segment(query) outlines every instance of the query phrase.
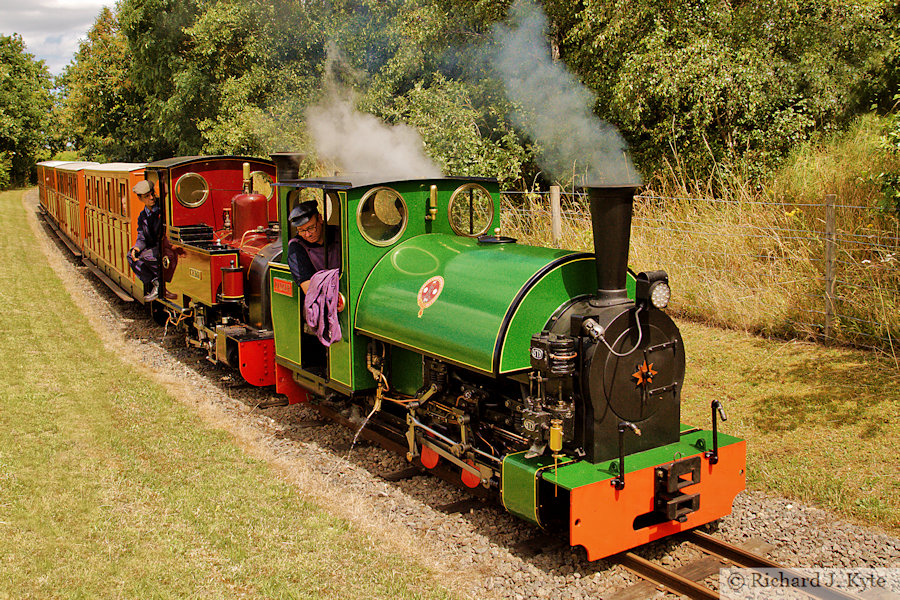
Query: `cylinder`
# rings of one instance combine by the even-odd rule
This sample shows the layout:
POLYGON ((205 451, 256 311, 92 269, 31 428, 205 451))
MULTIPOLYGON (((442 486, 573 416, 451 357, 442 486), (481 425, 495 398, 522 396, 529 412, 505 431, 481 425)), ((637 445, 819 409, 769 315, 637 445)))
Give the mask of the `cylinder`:
POLYGON ((259 194, 240 194, 233 197, 231 202, 233 227, 232 239, 236 243, 240 243, 245 233, 260 227, 264 228, 268 227, 268 206, 266 197, 259 194))
POLYGON ((610 306, 629 302, 626 292, 626 278, 630 240, 630 233, 633 209, 633 198, 639 186, 628 186, 609 186, 588 188, 592 223, 598 285, 598 299, 601 306, 610 306))
POLYGON ((243 285, 243 273, 241 267, 232 266, 230 267, 222 267, 222 289, 221 300, 224 302, 237 302, 243 299, 244 294, 243 285))

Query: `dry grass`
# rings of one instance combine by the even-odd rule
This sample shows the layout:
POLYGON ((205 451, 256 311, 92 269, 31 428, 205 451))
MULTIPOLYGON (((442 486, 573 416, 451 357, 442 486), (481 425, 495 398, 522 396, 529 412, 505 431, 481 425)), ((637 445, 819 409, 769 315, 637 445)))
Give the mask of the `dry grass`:
MULTIPOLYGON (((849 135, 823 147, 809 146, 798 152, 768 186, 753 185, 742 173, 717 168, 704 182, 686 178, 677 163, 649 183, 635 203, 630 261, 633 270, 666 269, 673 288, 672 312, 707 323, 776 336, 821 339, 825 332, 825 193, 836 194, 834 314, 830 336, 838 342, 878 347, 895 356, 899 349, 894 342, 900 335, 900 223, 896 217, 883 215, 873 208, 881 195, 877 174, 883 170, 900 170, 900 156, 878 151, 879 121, 862 120, 849 135)), ((506 233, 535 245, 552 246, 547 196, 527 194, 506 203, 502 220, 506 233)), ((561 247, 579 250, 591 250, 590 218, 586 203, 576 197, 565 204, 561 247)))
MULTIPOLYGON (((814 267, 813 248, 803 240, 792 239, 781 230, 797 227, 788 211, 742 202, 710 204, 646 199, 637 202, 631 256, 633 269, 666 268, 672 277, 676 309, 696 320, 679 322, 686 344, 688 371, 683 398, 683 422, 708 426, 710 401, 723 399, 729 418, 724 431, 748 439, 750 487, 830 508, 849 518, 897 532, 900 528, 900 480, 896 467, 900 449, 900 368, 892 356, 803 342, 767 339, 744 332, 711 327, 697 321, 751 331, 785 332, 799 313, 797 307, 812 293, 809 282, 819 276, 814 267)), ((537 196, 523 198, 521 210, 509 208, 503 212, 505 233, 538 245, 552 246, 547 204, 537 196)), ((562 247, 588 250, 592 247, 588 211, 570 204, 563 225, 562 247)))

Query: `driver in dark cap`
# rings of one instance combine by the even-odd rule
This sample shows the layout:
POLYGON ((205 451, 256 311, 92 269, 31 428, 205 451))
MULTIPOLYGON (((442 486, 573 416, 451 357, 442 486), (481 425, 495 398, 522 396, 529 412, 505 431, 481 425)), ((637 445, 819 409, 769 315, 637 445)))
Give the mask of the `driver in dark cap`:
POLYGON ((288 247, 288 262, 294 281, 306 295, 309 288, 311 278, 319 270, 341 268, 341 244, 339 227, 326 224, 319 212, 316 201, 305 201, 293 208, 289 216, 290 225, 296 228, 296 235, 290 239, 288 247))
POLYGON ((162 224, 159 206, 157 200, 153 183, 147 180, 142 180, 133 187, 133 191, 144 204, 145 208, 139 213, 137 220, 137 239, 133 247, 128 251, 127 258, 129 265, 144 285, 145 294, 144 301, 149 302, 157 298, 159 287, 159 249, 162 224))

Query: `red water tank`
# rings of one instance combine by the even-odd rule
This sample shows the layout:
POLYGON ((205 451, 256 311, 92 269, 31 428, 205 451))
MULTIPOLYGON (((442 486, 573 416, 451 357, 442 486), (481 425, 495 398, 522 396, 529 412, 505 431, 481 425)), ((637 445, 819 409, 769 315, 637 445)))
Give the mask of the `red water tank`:
POLYGON ((266 196, 251 193, 249 194, 238 194, 231 199, 233 227, 232 239, 237 245, 242 241, 245 232, 268 226, 268 209, 266 196))

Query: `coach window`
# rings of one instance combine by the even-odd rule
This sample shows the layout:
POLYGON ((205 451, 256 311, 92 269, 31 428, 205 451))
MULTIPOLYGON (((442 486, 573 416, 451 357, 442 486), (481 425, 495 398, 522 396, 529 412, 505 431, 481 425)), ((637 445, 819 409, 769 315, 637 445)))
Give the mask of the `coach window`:
POLYGON ((187 173, 179 178, 176 182, 174 188, 174 194, 179 203, 188 208, 195 208, 203 204, 206 200, 209 194, 209 187, 205 179, 200 175, 196 173, 187 173))
POLYGON ((448 210, 449 219, 451 227, 459 236, 476 237, 485 233, 492 224, 494 216, 494 201, 490 193, 483 187, 477 184, 469 183, 458 188, 451 197, 448 210))
POLYGON ((119 181, 119 205, 120 215, 124 217, 127 215, 127 197, 127 188, 125 182, 119 181))
POLYGON ((371 190, 365 194, 360 203, 357 212, 357 219, 360 232, 367 241, 377 246, 390 246, 402 236, 408 221, 408 212, 406 204, 402 196, 395 190, 385 187, 379 187, 371 190))

